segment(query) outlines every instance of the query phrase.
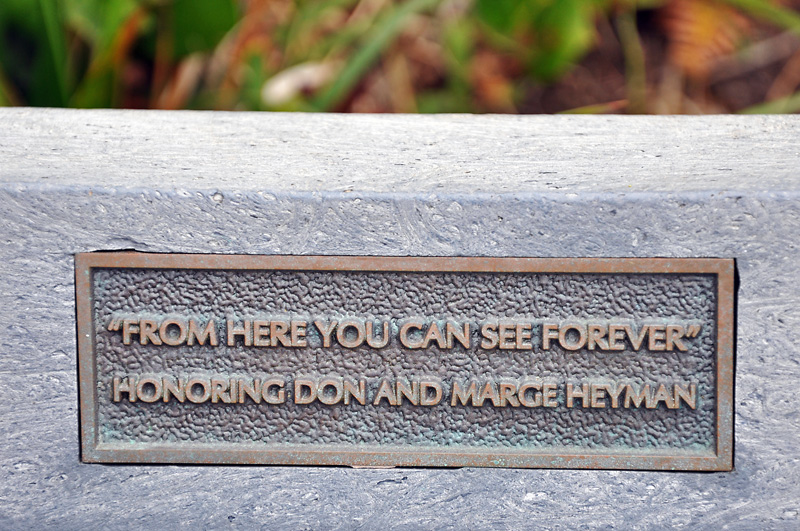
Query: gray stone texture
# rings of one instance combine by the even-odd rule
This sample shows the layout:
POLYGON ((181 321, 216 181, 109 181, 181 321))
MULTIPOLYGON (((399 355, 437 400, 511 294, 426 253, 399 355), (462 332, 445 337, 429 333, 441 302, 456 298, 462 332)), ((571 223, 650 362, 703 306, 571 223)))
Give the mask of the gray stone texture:
POLYGON ((135 528, 154 527, 330 529, 423 528, 517 529, 538 527, 796 529, 800 524, 800 412, 794 388, 800 374, 800 355, 791 334, 800 327, 800 255, 800 120, 796 117, 583 117, 361 116, 0 109, 0 442, 0 528, 135 528), (488 469, 363 469, 296 467, 124 466, 90 465, 79 463, 73 253, 114 249, 201 253, 510 256, 736 257, 740 278, 735 399, 735 471, 728 473, 688 473, 488 469))

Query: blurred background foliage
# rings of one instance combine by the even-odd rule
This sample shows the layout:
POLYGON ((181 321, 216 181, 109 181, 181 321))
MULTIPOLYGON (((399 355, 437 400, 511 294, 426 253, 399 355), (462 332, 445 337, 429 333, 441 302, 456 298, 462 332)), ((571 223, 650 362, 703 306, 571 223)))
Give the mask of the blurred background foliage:
POLYGON ((109 0, 1 0, 0 5, 0 105, 137 108, 368 112, 638 113, 800 112, 800 6, 796 0, 109 0))

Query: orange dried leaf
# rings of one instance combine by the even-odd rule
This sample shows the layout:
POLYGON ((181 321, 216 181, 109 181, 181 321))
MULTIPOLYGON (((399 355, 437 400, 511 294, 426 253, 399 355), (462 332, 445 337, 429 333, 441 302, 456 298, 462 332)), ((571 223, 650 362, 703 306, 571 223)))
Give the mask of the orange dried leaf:
POLYGON ((472 79, 475 94, 482 106, 493 112, 515 112, 512 73, 514 66, 509 59, 500 55, 487 50, 481 50, 474 55, 471 67, 472 79))
POLYGON ((713 66, 718 59, 733 52, 749 27, 748 20, 731 7, 712 0, 672 0, 662 10, 663 22, 669 42, 668 53, 669 61, 683 71, 687 76, 697 79, 705 79, 713 66))

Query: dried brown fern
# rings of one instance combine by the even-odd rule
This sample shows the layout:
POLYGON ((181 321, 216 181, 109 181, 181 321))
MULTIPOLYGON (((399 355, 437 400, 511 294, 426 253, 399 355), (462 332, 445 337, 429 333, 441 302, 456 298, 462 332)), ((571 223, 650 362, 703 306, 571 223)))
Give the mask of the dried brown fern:
POLYGON ((668 58, 671 63, 685 73, 687 77, 699 80, 705 80, 717 60, 733 52, 749 28, 749 21, 737 11, 728 5, 712 0, 672 0, 663 7, 661 12, 663 25, 668 39, 668 58))

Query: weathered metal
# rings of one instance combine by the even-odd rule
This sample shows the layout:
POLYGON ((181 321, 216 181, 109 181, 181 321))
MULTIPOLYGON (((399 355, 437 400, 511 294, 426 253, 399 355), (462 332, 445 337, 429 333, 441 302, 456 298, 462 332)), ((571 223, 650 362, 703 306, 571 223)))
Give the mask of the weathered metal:
POLYGON ((732 466, 734 261, 718 259, 631 259, 182 255, 130 253, 86 253, 76 255, 82 455, 85 462, 241 463, 373 466, 481 466, 680 470, 730 470, 732 466))

